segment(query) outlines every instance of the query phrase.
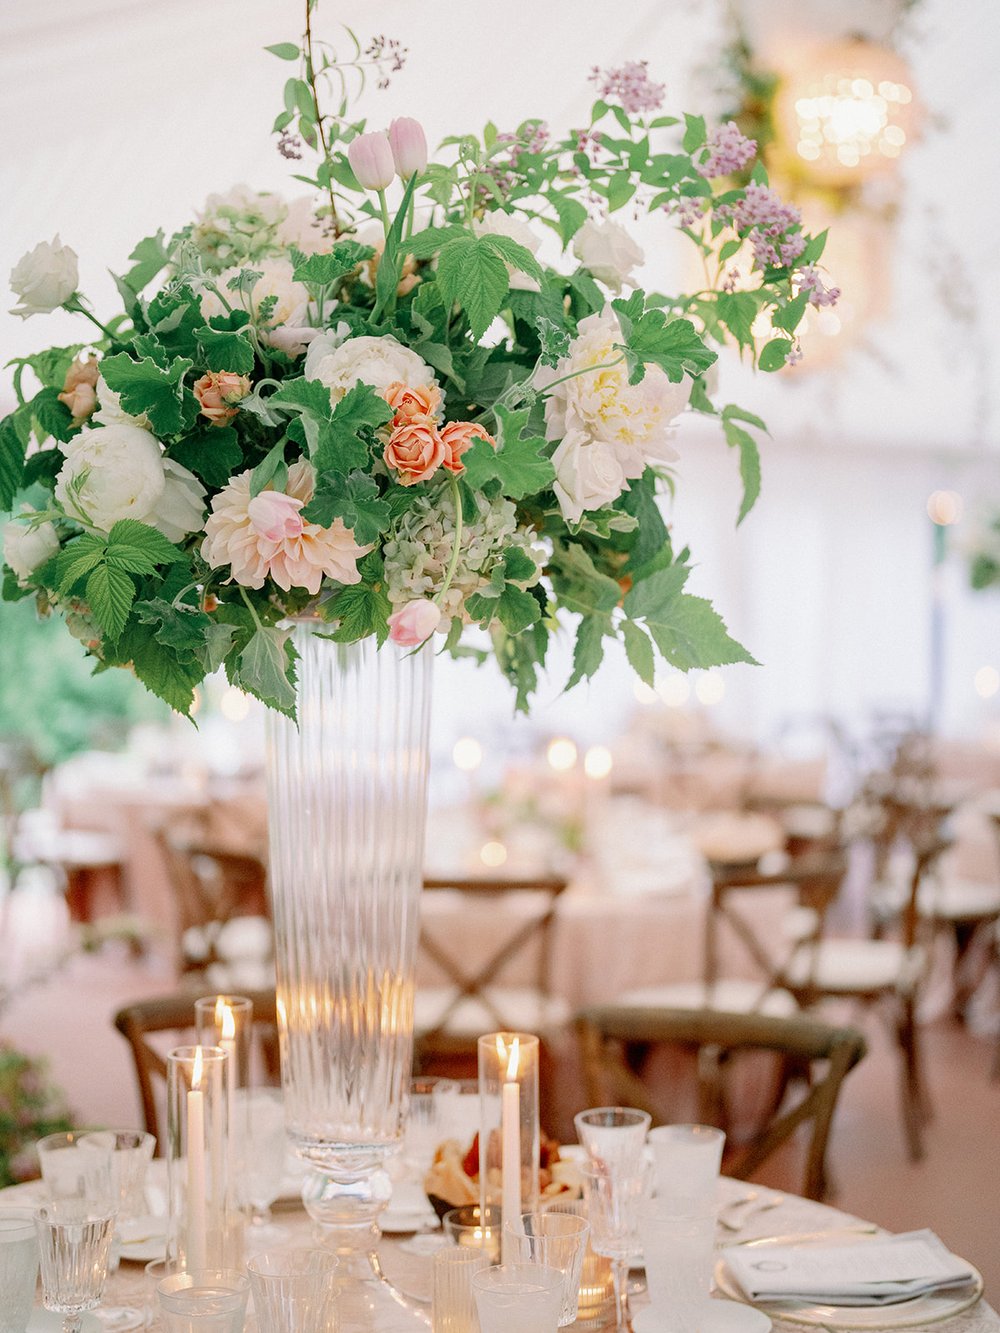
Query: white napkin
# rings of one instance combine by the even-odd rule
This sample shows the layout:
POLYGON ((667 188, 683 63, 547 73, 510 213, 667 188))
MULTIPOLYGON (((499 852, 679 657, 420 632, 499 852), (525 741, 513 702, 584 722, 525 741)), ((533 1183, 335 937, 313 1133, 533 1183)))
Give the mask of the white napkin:
POLYGON ((962 1285, 973 1280, 973 1272, 965 1262, 952 1255, 931 1230, 921 1230, 859 1243, 825 1246, 800 1245, 730 1246, 723 1251, 727 1267, 750 1301, 807 1301, 835 1305, 871 1305, 890 1304, 948 1287, 962 1285))

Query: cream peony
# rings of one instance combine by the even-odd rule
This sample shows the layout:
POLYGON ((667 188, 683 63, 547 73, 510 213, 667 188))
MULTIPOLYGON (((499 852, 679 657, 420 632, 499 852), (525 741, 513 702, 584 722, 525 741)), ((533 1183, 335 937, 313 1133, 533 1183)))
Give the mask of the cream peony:
POLYGON ((434 372, 419 356, 388 334, 380 337, 364 336, 341 341, 339 333, 321 335, 312 342, 306 355, 304 373, 307 379, 317 380, 330 388, 332 402, 336 403, 361 381, 383 394, 393 385, 401 382, 413 388, 434 385, 434 372))
POLYGON ((617 499, 626 488, 626 478, 624 470, 613 445, 593 440, 582 431, 576 428, 569 430, 551 459, 556 472, 556 479, 553 486, 563 516, 570 522, 579 522, 584 511, 597 509, 617 499))
POLYGON ((628 384, 628 366, 615 345, 623 340, 616 313, 609 307, 583 320, 568 353, 554 369, 544 368, 536 377, 536 387, 543 391, 547 384, 580 370, 587 372, 556 386, 545 401, 546 438, 557 441, 576 429, 590 440, 612 446, 627 480, 640 477, 647 463, 664 464, 678 458, 669 442, 674 421, 686 406, 692 389, 689 376, 675 384, 656 366, 646 365, 644 379, 637 385, 628 384))
MULTIPOLYGON (((215 284, 234 308, 243 307, 256 323, 260 318, 262 304, 269 298, 276 298, 273 307, 260 328, 261 340, 293 356, 300 355, 317 334, 309 319, 309 295, 305 286, 293 279, 293 266, 289 260, 281 258, 255 260, 254 269, 262 274, 250 292, 229 290, 228 282, 243 270, 238 266, 220 273, 215 284)), ((202 315, 206 319, 226 313, 223 303, 214 291, 204 290, 200 299, 202 315)))
POLYGON ((318 594, 324 576, 345 585, 361 581, 356 562, 369 550, 356 544, 353 534, 339 518, 328 529, 302 519, 300 512, 312 497, 315 486, 315 469, 304 459, 290 466, 284 494, 268 497, 267 490, 257 497, 250 496, 251 469, 237 476, 214 497, 201 549, 202 556, 213 569, 231 565, 231 580, 245 587, 261 588, 269 576, 285 592, 296 586, 318 594))
POLYGON ((5 562, 19 579, 26 579, 40 566, 50 559, 59 549, 60 544, 56 530, 51 522, 44 522, 34 527, 22 522, 12 520, 6 524, 3 531, 2 550, 5 562))
POLYGON ((77 290, 79 279, 77 255, 71 248, 62 244, 57 234, 51 243, 41 242, 19 260, 10 274, 10 286, 21 303, 9 312, 26 318, 39 313, 49 313, 61 307, 77 290))
MULTIPOLYGON (((499 210, 486 212, 483 217, 475 223, 475 231, 478 236, 493 235, 508 237, 524 247, 534 256, 541 246, 541 239, 525 221, 499 210)), ((510 289, 536 292, 540 290, 538 281, 507 264, 510 289)))
POLYGON ((128 420, 97 427, 85 428, 62 448, 67 459, 56 479, 54 493, 57 501, 67 515, 106 533, 120 519, 129 518, 151 524, 173 542, 202 526, 205 489, 190 471, 162 455, 160 443, 152 433, 128 420))
POLYGON ((645 253, 623 226, 612 220, 601 222, 590 219, 581 226, 574 237, 573 251, 580 262, 595 278, 617 294, 625 282, 634 283, 633 270, 645 262, 645 253))
POLYGON ((134 424, 119 423, 105 426, 85 428, 69 442, 62 446, 66 461, 57 477, 53 493, 65 514, 107 533, 117 520, 128 518, 144 521, 160 500, 165 488, 165 477, 159 441, 148 431, 134 424))

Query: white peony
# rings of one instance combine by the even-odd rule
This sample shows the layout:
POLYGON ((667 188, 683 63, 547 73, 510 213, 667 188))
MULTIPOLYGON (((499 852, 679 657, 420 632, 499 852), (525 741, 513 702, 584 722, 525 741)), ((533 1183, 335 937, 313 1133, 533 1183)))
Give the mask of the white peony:
POLYGON ((148 431, 132 424, 120 423, 94 428, 86 428, 62 447, 67 459, 57 477, 54 492, 56 499, 66 514, 107 533, 116 521, 127 518, 145 520, 161 499, 166 484, 159 441, 148 431))
POLYGON ((553 455, 551 460, 556 471, 556 479, 553 486, 563 516, 570 522, 579 522, 585 510, 595 510, 617 499, 626 487, 626 476, 614 446, 604 442, 592 440, 585 432, 575 428, 568 432, 553 455))
MULTIPOLYGON (((293 278, 293 266, 288 259, 274 258, 255 261, 253 270, 261 273, 250 292, 229 290, 228 283, 243 270, 239 265, 220 273, 215 284, 233 308, 244 308, 255 322, 260 321, 262 304, 274 297, 273 305, 260 329, 261 340, 293 356, 299 355, 318 333, 310 321, 310 305, 308 289, 293 278)), ((216 291, 204 290, 200 299, 202 315, 207 321, 214 316, 225 314, 226 310, 216 291)))
POLYGON ((623 226, 612 220, 600 222, 591 219, 585 222, 575 234, 572 250, 580 262, 593 276, 617 294, 625 282, 634 283, 633 270, 645 262, 645 253, 623 226))
POLYGON ((163 534, 171 542, 179 542, 188 534, 202 527, 205 509, 205 488, 193 473, 172 459, 164 457, 162 461, 165 480, 164 490, 154 511, 145 520, 163 534))
MULTIPOLYGON (((494 210, 487 213, 475 223, 475 231, 478 236, 493 235, 508 237, 524 247, 534 256, 541 246, 541 239, 526 222, 501 210, 494 210)), ((511 289, 538 292, 540 288, 537 280, 520 272, 507 264, 511 289)))
POLYGON ((311 343, 305 359, 304 374, 307 379, 317 380, 330 388, 331 399, 335 404, 354 386, 362 382, 383 394, 393 383, 402 382, 410 387, 429 386, 435 383, 433 370, 415 353, 401 344, 391 335, 358 337, 342 341, 339 332, 331 334, 322 334, 311 343))
POLYGON ((581 321, 578 334, 567 354, 554 369, 544 368, 536 375, 536 387, 544 391, 545 385, 580 370, 585 372, 556 386, 545 401, 546 438, 559 441, 572 430, 580 430, 590 440, 612 445, 627 479, 639 478, 647 463, 663 464, 675 460, 678 456, 669 443, 675 419, 687 405, 691 389, 690 377, 673 384, 659 367, 647 365, 640 384, 628 384, 628 365, 615 345, 622 342, 621 329, 615 312, 610 307, 581 321))
POLYGON ((27 579, 32 572, 51 558, 59 549, 59 539, 52 522, 44 522, 35 527, 13 520, 6 524, 3 531, 2 548, 4 560, 19 579, 27 579))
POLYGON ((61 307, 77 290, 79 282, 77 255, 71 248, 62 244, 57 234, 51 243, 41 242, 20 259, 11 272, 9 284, 21 303, 9 312, 26 318, 39 313, 49 313, 61 307))

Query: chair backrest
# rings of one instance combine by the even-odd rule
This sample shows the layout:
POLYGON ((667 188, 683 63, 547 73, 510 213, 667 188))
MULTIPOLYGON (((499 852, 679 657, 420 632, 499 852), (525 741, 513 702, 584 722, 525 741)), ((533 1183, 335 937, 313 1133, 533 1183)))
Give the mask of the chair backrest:
POLYGON ((420 949, 445 976, 453 991, 432 1029, 423 1035, 426 1040, 444 1032, 450 1018, 464 1001, 473 998, 487 1011, 500 1030, 510 1026, 488 992, 502 982, 507 968, 533 954, 533 987, 543 998, 550 993, 552 935, 558 899, 567 887, 567 879, 545 875, 522 879, 490 878, 424 878, 424 892, 450 891, 461 895, 464 905, 487 911, 499 905, 506 896, 517 894, 528 907, 506 922, 500 914, 497 919, 497 941, 485 961, 471 967, 458 951, 452 952, 438 934, 432 933, 423 922, 420 938, 420 949))
POLYGON ((792 859, 778 871, 761 871, 754 867, 710 866, 712 879, 710 900, 706 916, 705 945, 703 978, 711 995, 711 986, 720 979, 720 942, 724 930, 735 937, 753 962, 761 977, 761 999, 770 991, 786 986, 785 969, 796 947, 803 942, 821 938, 828 911, 838 895, 847 871, 847 858, 841 850, 811 853, 792 859), (780 889, 788 889, 794 893, 799 908, 807 909, 806 927, 784 943, 783 953, 776 950, 774 938, 764 938, 765 927, 759 926, 755 898, 780 889))
POLYGON ((169 876, 177 905, 178 929, 178 954, 182 971, 201 969, 215 960, 214 943, 220 928, 235 917, 270 917, 265 865, 257 855, 202 841, 189 830, 175 830, 163 826, 154 835, 169 876), (196 933, 201 947, 193 952, 184 943, 190 932, 196 933))
MULTIPOLYGON (((164 1050, 168 1043, 154 1039, 172 1033, 177 1039, 168 1044, 182 1045, 194 1028, 194 1003, 202 991, 194 989, 136 1002, 119 1010, 114 1019, 115 1026, 128 1042, 131 1048, 146 1130, 156 1136, 158 1145, 162 1144, 160 1113, 162 1098, 158 1093, 166 1082, 167 1066, 164 1050)), ((249 991, 245 993, 253 1002, 254 1038, 259 1047, 264 1068, 271 1079, 276 1081, 278 1072, 276 996, 274 991, 249 991)))
MULTIPOLYGON (((630 1105, 649 1111, 655 1124, 662 1121, 651 1083, 643 1078, 644 1066, 652 1049, 664 1045, 696 1054, 700 1119, 727 1129, 725 1076, 735 1054, 750 1052, 771 1052, 780 1057, 786 1073, 807 1075, 803 1093, 789 1106, 786 1094, 765 1124, 758 1127, 750 1141, 727 1153, 725 1171, 746 1180, 804 1124, 811 1124, 802 1189, 807 1198, 822 1198, 826 1188, 826 1150, 837 1100, 844 1077, 866 1052, 865 1037, 853 1027, 834 1027, 805 1016, 791 1018, 715 1011, 608 1005, 582 1010, 576 1020, 589 1105, 630 1105)), ((786 1093, 789 1080, 783 1076, 779 1086, 786 1093)))

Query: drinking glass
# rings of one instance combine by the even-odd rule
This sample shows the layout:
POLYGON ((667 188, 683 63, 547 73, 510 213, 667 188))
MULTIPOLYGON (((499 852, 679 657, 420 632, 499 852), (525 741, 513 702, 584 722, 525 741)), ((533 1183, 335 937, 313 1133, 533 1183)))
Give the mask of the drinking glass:
POLYGON ((475 1274, 489 1266, 489 1256, 482 1247, 454 1245, 448 1245, 434 1253, 433 1266, 432 1333, 475 1333, 477 1322, 475 1297, 472 1286, 472 1279, 475 1274))
POLYGON ((112 1176, 112 1157, 115 1142, 114 1135, 105 1131, 74 1130, 50 1134, 40 1139, 36 1146, 43 1180, 50 1199, 86 1201, 91 1203, 106 1202, 110 1212, 116 1196, 112 1176))
POLYGON ((594 1251, 612 1260, 617 1330, 627 1330, 629 1326, 628 1295, 628 1279, 629 1261, 641 1251, 638 1232, 639 1208, 649 1188, 651 1174, 645 1161, 640 1159, 611 1167, 591 1162, 581 1167, 591 1233, 591 1244, 594 1251))
POLYGON ((522 1214, 519 1225, 508 1221, 503 1224, 512 1262, 522 1264, 541 1264, 559 1271, 564 1278, 559 1319, 559 1327, 568 1326, 576 1321, 581 1274, 590 1226, 584 1218, 552 1211, 522 1214))
POLYGON ((33 1305, 38 1268, 39 1247, 33 1217, 29 1211, 5 1210, 0 1215, 0 1333, 25 1333, 33 1305))
POLYGON ((78 1199, 60 1199, 42 1207, 35 1212, 35 1224, 39 1245, 44 1307, 49 1310, 64 1314, 63 1333, 80 1333, 83 1313, 99 1306, 106 1280, 116 1217, 115 1210, 103 1210, 78 1199))
POLYGON ((648 1139, 654 1158, 656 1195, 671 1207, 677 1215, 691 1216, 704 1212, 715 1213, 718 1182, 725 1136, 723 1131, 711 1126, 693 1124, 662 1125, 650 1131, 648 1139))
POLYGON ((271 1206, 278 1197, 285 1172, 287 1145, 283 1096, 279 1088, 256 1088, 236 1091, 236 1099, 246 1099, 246 1119, 248 1142, 242 1191, 252 1210, 251 1227, 246 1243, 251 1250, 271 1247, 288 1239, 288 1230, 271 1221, 271 1206))
POLYGON ((584 1147, 592 1163, 603 1163, 611 1167, 619 1165, 626 1168, 643 1161, 647 1134, 651 1121, 650 1114, 633 1108, 604 1107, 590 1109, 575 1115, 574 1121, 579 1141, 584 1147))
POLYGON ((176 1274, 162 1280, 157 1287, 160 1309, 160 1318, 164 1333, 243 1333, 250 1286, 248 1277, 238 1272, 226 1270, 203 1270, 176 1274))
POLYGON ((538 1263, 501 1265, 485 1268, 474 1274, 472 1280, 481 1333, 556 1333, 562 1301, 563 1275, 559 1271, 538 1263))
POLYGON ((320 1248, 268 1252, 254 1257, 247 1264, 259 1333, 333 1333, 337 1327, 335 1307, 337 1258, 331 1253, 320 1248))
POLYGON ((144 1327, 148 1329, 154 1328, 159 1318, 158 1284, 166 1278, 185 1271, 182 1262, 175 1259, 164 1258, 151 1261, 144 1266, 145 1284, 144 1309, 145 1322, 144 1327))
POLYGON ((445 1212, 443 1219, 443 1229, 446 1236, 456 1245, 467 1248, 484 1249, 491 1263, 499 1260, 501 1240, 501 1210, 499 1206, 489 1204, 484 1208, 479 1205, 464 1205, 445 1212))
MULTIPOLYGON (((123 1223, 137 1221, 146 1211, 144 1192, 145 1177, 156 1143, 154 1135, 136 1130, 111 1130, 86 1133, 78 1139, 81 1153, 94 1151, 103 1155, 110 1145, 110 1172, 112 1199, 117 1206, 118 1214, 109 1271, 116 1271, 119 1259, 120 1246, 126 1238, 123 1234, 123 1223)), ((96 1310, 96 1318, 109 1333, 122 1333, 143 1327, 144 1313, 135 1306, 109 1306, 96 1310)))
POLYGON ((416 1077, 411 1080, 408 1112, 400 1162, 407 1178, 422 1182, 432 1162, 436 1149, 443 1140, 451 1136, 449 1130, 454 1117, 449 1110, 459 1094, 458 1081, 437 1077, 416 1077))
POLYGON ((714 1258, 715 1224, 715 1209, 688 1216, 677 1215, 671 1202, 664 1202, 657 1197, 645 1199, 639 1209, 639 1231, 644 1257, 648 1292, 652 1308, 661 1314, 669 1314, 677 1333, 697 1333, 701 1323, 700 1312, 710 1299, 714 1258))

